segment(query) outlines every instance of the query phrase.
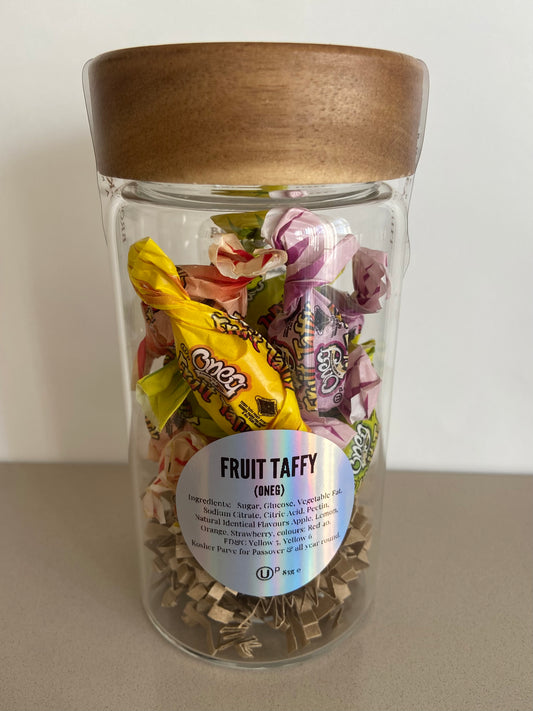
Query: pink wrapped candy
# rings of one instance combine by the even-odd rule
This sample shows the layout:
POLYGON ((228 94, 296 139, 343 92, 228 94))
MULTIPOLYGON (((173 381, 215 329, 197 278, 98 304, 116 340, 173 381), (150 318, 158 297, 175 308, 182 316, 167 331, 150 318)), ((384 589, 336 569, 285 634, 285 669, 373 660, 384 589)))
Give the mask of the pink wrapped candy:
POLYGON ((387 268, 387 256, 385 252, 359 247, 352 260, 354 293, 350 296, 356 303, 360 313, 372 313, 378 311, 381 307, 381 298, 390 296, 390 281, 387 268))
POLYGON ((283 310, 275 316, 269 327, 268 335, 271 342, 283 351, 291 366, 294 383, 300 405, 304 412, 327 411, 342 403, 350 341, 361 331, 365 317, 353 309, 342 313, 331 298, 318 289, 334 281, 343 269, 350 264, 358 248, 358 242, 353 234, 340 235, 333 224, 302 208, 291 208, 282 213, 271 211, 265 219, 264 230, 272 230, 268 237, 270 244, 287 252, 287 262, 283 310))

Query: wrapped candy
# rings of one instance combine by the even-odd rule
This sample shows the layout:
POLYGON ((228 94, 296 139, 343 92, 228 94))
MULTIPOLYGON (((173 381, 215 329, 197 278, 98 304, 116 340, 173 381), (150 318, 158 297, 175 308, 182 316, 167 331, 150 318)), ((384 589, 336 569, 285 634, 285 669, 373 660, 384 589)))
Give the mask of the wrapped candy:
POLYGON ((286 257, 284 252, 270 248, 257 249, 250 253, 243 249, 239 240, 235 234, 215 234, 211 242, 208 252, 212 265, 190 265, 177 267, 183 285, 192 300, 208 303, 233 315, 242 317, 246 316, 248 301, 247 287, 256 278, 285 263, 286 257))
POLYGON ((154 308, 143 302, 140 303, 145 321, 146 335, 139 345, 137 352, 137 357, 134 365, 133 380, 134 385, 138 379, 146 375, 150 372, 154 360, 162 356, 175 358, 174 339, 170 322, 164 312, 154 308))
POLYGON ((247 307, 247 286, 252 279, 248 278, 233 278, 222 275, 215 265, 187 265, 176 267, 183 286, 191 298, 196 301, 209 304, 214 307, 226 311, 231 315, 245 316, 247 307))
MULTIPOLYGON (((255 279, 263 275, 268 271, 284 264, 287 258, 283 251, 270 248, 256 249, 251 254, 244 250, 238 238, 233 234, 218 234, 213 235, 213 240, 209 248, 210 265, 188 265, 177 267, 182 284, 191 298, 194 300, 208 303, 233 315, 244 317, 247 311, 248 299, 248 285, 255 279)), ((133 378, 133 383, 149 373, 155 359, 164 355, 167 359, 175 357, 174 339, 171 324, 166 313, 141 302, 142 309, 146 324, 146 335, 139 345, 133 378)), ((231 220, 226 219, 222 222, 233 224, 231 220)), ((248 217, 233 215, 234 219, 248 217)))
POLYGON ((276 273, 268 276, 268 278, 263 277, 259 277, 251 282, 248 288, 248 307, 246 320, 249 325, 266 337, 268 337, 268 328, 275 316, 281 309, 280 303, 283 297, 283 292, 285 280, 285 273, 276 273))
MULTIPOLYGON (((198 301, 207 302, 218 308, 225 310, 230 314, 246 314, 247 304, 247 286, 252 279, 247 277, 233 278, 222 275, 215 265, 189 265, 177 267, 182 284, 191 298, 198 301)), ((133 378, 134 383, 150 373, 154 360, 160 357, 164 357, 168 360, 175 357, 174 337, 171 323, 166 312, 155 308, 141 301, 141 306, 146 324, 146 335, 139 345, 133 378)))
POLYGON ((378 440, 380 426, 376 411, 374 410, 369 417, 354 424, 350 442, 343 449, 348 457, 353 470, 356 490, 358 490, 370 466, 378 440))
POLYGON ((380 298, 388 296, 390 289, 385 253, 361 247, 356 237, 348 232, 348 226, 342 221, 331 222, 301 208, 291 208, 283 212, 273 210, 266 216, 263 229, 274 247, 284 247, 288 253, 283 310, 276 313, 268 328, 268 337, 284 351, 291 365, 299 402, 304 412, 327 412, 337 407, 350 423, 369 417, 376 404, 381 381, 364 349, 358 346, 353 350, 352 341, 361 332, 364 321, 363 313, 370 313, 381 308, 380 298), (354 293, 348 294, 336 289, 331 285, 348 265, 352 267, 354 293))
POLYGON ((287 254, 286 282, 284 300, 284 309, 288 311, 295 306, 302 296, 302 291, 333 282, 342 270, 351 260, 358 248, 358 243, 354 235, 350 234, 348 224, 343 220, 329 221, 304 208, 292 208, 285 210, 270 209, 265 218, 262 233, 266 240, 275 248, 284 250, 287 254))
POLYGON ((166 523, 167 518, 175 518, 175 509, 171 515, 173 505, 169 495, 174 494, 180 474, 191 457, 208 443, 207 439, 193 429, 189 428, 179 432, 166 444, 159 462, 159 471, 158 475, 147 488, 143 496, 143 508, 147 519, 155 519, 162 524, 166 523))
MULTIPOLYGON (((258 211, 256 212, 224 213, 212 216, 211 221, 217 226, 211 231, 212 236, 221 233, 231 233, 237 236, 244 249, 251 251, 257 247, 260 242, 262 243, 261 231, 267 211, 258 211)), ((263 190, 258 196, 260 197, 266 195, 263 190)))
POLYGON ((301 417, 287 366, 277 350, 243 321, 204 304, 193 301, 184 289, 175 265, 152 240, 148 238, 133 244, 129 251, 128 268, 131 282, 141 299, 150 306, 166 312, 171 321, 176 347, 176 359, 182 376, 189 386, 198 402, 226 434, 250 430, 274 428, 309 431, 301 417))
POLYGON ((209 258, 223 276, 234 279, 245 278, 250 281, 256 277, 285 264, 287 256, 284 250, 269 248, 259 248, 250 253, 244 250, 238 238, 233 233, 215 235, 209 247, 209 258))
POLYGON ((321 416, 318 413, 303 411, 303 418, 312 433, 325 438, 331 441, 342 449, 346 447, 354 435, 353 428, 341 420, 333 417, 321 416))
POLYGON ((136 390, 137 400, 142 407, 147 421, 156 427, 152 435, 164 436, 178 427, 188 423, 195 426, 198 431, 211 439, 226 435, 209 416, 207 412, 198 405, 188 384, 183 378, 179 369, 178 361, 174 359, 160 369, 139 380, 136 390))
POLYGON ((307 411, 327 411, 339 405, 342 399, 348 364, 349 343, 362 329, 365 317, 353 309, 341 312, 333 300, 318 289, 336 280, 339 274, 351 261, 358 248, 358 243, 354 235, 347 233, 339 236, 336 226, 305 209, 292 208, 280 214, 274 210, 266 216, 264 230, 272 230, 268 238, 274 247, 286 249, 287 264, 283 310, 274 317, 268 329, 269 339, 284 351, 291 365, 300 406, 307 411))
POLYGON ((350 376, 347 381, 339 408, 346 419, 352 423, 368 418, 377 404, 381 380, 373 367, 372 363, 363 346, 359 345, 349 354, 347 368, 350 376))
POLYGON ((177 360, 174 359, 160 369, 144 377, 138 381, 136 389, 137 400, 142 407, 146 417, 149 421, 156 424, 158 431, 162 429, 169 419, 182 404, 190 392, 190 388, 180 374, 177 360))
POLYGON ((381 308, 381 298, 390 296, 390 281, 387 268, 387 256, 385 252, 362 247, 359 247, 354 256, 352 261, 354 293, 350 296, 357 304, 360 313, 374 313, 381 308))

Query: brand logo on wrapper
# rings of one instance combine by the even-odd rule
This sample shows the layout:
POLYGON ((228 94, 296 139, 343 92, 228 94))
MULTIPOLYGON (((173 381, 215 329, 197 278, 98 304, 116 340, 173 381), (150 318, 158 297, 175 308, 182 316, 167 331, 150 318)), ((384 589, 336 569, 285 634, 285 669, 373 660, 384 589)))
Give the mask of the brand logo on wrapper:
POLYGON ((215 358, 209 349, 205 347, 199 347, 191 350, 191 358, 192 366, 197 376, 209 382, 215 390, 220 391, 229 399, 235 397, 239 391, 248 387, 248 381, 245 375, 238 372, 235 367, 215 358))
POLYGON ((356 423, 354 430, 354 436, 349 444, 344 450, 348 457, 353 470, 356 489, 357 490, 371 463, 379 434, 380 425, 377 416, 376 411, 373 411, 369 419, 356 423))
POLYGON ((244 594, 263 596, 286 594, 306 584, 314 578, 331 562, 344 538, 351 518, 354 501, 354 480, 351 465, 343 451, 329 440, 308 432, 281 430, 266 430, 236 434, 213 442, 196 453, 186 465, 179 479, 176 494, 177 515, 183 535, 194 557, 205 570, 226 587, 244 594))
POLYGON ((355 428, 355 435, 352 441, 351 454, 350 460, 355 474, 357 475, 368 463, 371 445, 372 441, 370 428, 362 423, 360 421, 355 428))
POLYGON ((335 390, 340 384, 345 375, 346 369, 346 352, 337 344, 333 343, 320 349, 317 354, 318 374, 320 381, 320 389, 322 394, 329 394, 335 390))

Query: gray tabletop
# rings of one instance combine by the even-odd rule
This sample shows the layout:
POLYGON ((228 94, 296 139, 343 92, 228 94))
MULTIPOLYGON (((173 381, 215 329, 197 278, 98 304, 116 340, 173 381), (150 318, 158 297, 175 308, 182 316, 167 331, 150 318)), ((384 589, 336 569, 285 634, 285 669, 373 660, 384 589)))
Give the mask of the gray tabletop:
POLYGON ((387 475, 377 591, 373 612, 360 630, 328 651, 298 665, 259 671, 228 669, 196 659, 176 650, 157 633, 144 614, 139 599, 131 492, 127 468, 119 465, 44 465, 2 464, 0 509, 2 581, 1 585, 0 710, 102 711, 171 709, 189 711, 259 710, 463 711, 530 710, 533 706, 533 584, 531 545, 533 538, 533 476, 392 472, 387 475))

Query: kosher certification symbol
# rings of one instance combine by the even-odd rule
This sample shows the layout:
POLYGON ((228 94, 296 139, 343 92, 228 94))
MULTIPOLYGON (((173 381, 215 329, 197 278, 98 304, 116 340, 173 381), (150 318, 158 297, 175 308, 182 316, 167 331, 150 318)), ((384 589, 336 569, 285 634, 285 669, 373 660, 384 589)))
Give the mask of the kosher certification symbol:
POLYGON ((267 566, 262 566, 256 570, 256 577, 260 580, 265 581, 270 580, 274 575, 274 571, 271 567, 267 566))

